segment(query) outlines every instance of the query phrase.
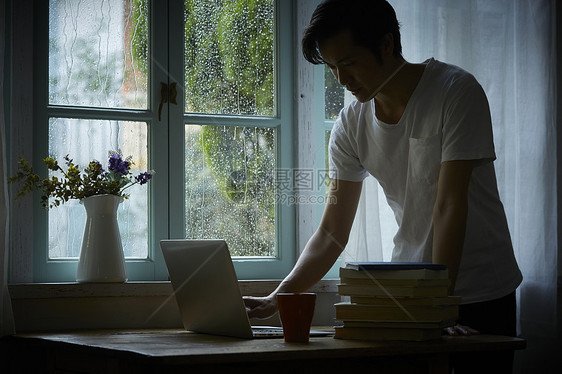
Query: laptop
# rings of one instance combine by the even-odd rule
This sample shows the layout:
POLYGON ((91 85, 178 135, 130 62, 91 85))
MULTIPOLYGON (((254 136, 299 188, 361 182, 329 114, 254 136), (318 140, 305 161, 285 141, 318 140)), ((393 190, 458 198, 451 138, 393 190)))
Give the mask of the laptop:
MULTIPOLYGON (((171 282, 180 311, 183 324, 185 329, 199 333, 245 338, 283 337, 282 327, 260 326, 251 326, 245 307, 228 247, 224 240, 199 240, 177 239, 175 240, 161 240, 160 244, 168 270, 171 282)), ((332 332, 311 330, 311 336, 328 335, 333 334, 332 332)))

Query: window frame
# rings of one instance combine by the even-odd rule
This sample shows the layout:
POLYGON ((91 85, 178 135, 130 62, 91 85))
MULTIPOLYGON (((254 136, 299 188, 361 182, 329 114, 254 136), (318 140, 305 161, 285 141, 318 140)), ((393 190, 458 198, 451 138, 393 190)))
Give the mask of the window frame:
MULTIPOLYGON (((183 173, 173 170, 183 170, 183 124, 187 121, 191 124, 214 124, 220 117, 221 124, 234 125, 277 127, 278 168, 294 168, 293 127, 294 110, 293 83, 293 2, 276 0, 276 56, 282 57, 276 61, 277 116, 269 118, 231 117, 183 113, 183 89, 178 89, 178 105, 165 105, 162 111, 162 120, 158 121, 156 114, 160 98, 156 89, 163 82, 180 81, 169 78, 183 76, 183 48, 172 48, 183 42, 183 1, 171 0, 157 3, 149 2, 149 25, 151 56, 159 56, 157 61, 152 57, 150 64, 148 109, 142 110, 93 108, 81 109, 70 107, 48 105, 48 1, 33 1, 34 22, 33 33, 34 54, 33 73, 34 77, 33 98, 33 164, 40 175, 46 175, 47 171, 41 160, 48 152, 48 119, 53 116, 71 118, 129 120, 147 122, 149 130, 149 150, 150 168, 157 170, 157 175, 149 185, 150 214, 149 219, 149 259, 126 259, 128 280, 168 280, 167 272, 159 246, 160 239, 183 237, 183 214, 183 204, 172 203, 183 200, 183 173), (156 25, 166 24, 169 17, 174 19, 169 30, 156 25), (169 147, 170 152, 155 152, 169 147), (174 40, 168 39, 169 35, 176 35, 174 40), (169 53, 162 53, 161 49, 169 49, 169 53)), ((296 262, 296 249, 295 206, 277 206, 276 246, 279 252, 276 258, 233 258, 239 279, 267 279, 284 277, 296 262)), ((34 282, 74 282, 77 263, 77 259, 48 260, 48 213, 40 207, 38 194, 34 194, 30 213, 12 212, 14 216, 31 215, 33 223, 33 245, 32 278, 34 282)), ((12 158, 17 158, 17 150, 15 146, 12 150, 12 158)), ((14 243, 12 249, 20 244, 14 243)))

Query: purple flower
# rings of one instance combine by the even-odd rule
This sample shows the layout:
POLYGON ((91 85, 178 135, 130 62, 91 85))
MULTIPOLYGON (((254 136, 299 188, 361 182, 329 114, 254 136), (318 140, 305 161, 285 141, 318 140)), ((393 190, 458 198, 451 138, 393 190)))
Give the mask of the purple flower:
POLYGON ((144 172, 135 177, 135 180, 141 185, 145 184, 152 178, 152 174, 148 172, 144 172))
POLYGON ((122 156, 116 153, 113 153, 110 157, 109 162, 108 169, 114 173, 117 174, 125 175, 128 173, 130 166, 130 162, 122 160, 122 156))

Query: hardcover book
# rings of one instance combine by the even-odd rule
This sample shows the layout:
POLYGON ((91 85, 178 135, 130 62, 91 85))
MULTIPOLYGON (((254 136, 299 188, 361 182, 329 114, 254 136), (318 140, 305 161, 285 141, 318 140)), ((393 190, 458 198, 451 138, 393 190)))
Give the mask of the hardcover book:
POLYGON ((392 298, 399 297, 444 297, 448 295, 448 286, 434 287, 393 287, 389 286, 387 287, 375 283, 367 285, 343 284, 338 284, 338 294, 346 296, 384 296, 392 298))
POLYGON ((448 279, 448 272, 445 265, 425 264, 418 264, 402 265, 402 263, 347 263, 345 268, 340 268, 340 277, 355 278, 364 278, 368 279, 372 278, 381 279, 448 279))
POLYGON ((446 266, 443 264, 426 263, 418 262, 347 262, 345 267, 357 270, 395 271, 398 270, 418 270, 422 269, 435 270, 446 270, 446 266))
POLYGON ((343 302, 335 304, 336 315, 336 319, 344 321, 352 320, 371 321, 398 321, 402 322, 406 321, 421 322, 439 322, 456 318, 458 315, 458 306, 455 305, 438 307, 426 306, 403 307, 398 305, 390 306, 384 306, 361 304, 356 304, 343 302))

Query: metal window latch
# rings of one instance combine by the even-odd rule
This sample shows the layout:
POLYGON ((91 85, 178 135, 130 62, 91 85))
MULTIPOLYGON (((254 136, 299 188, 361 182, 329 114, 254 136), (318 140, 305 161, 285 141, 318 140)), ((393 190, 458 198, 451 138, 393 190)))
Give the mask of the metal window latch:
POLYGON ((162 108, 164 103, 169 103, 177 105, 177 100, 176 102, 177 95, 177 91, 176 87, 178 82, 171 83, 169 87, 166 83, 161 82, 161 99, 158 110, 158 120, 161 121, 161 114, 162 108))

